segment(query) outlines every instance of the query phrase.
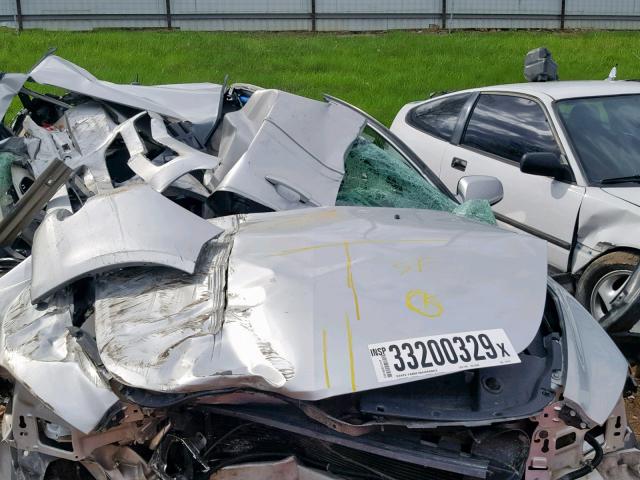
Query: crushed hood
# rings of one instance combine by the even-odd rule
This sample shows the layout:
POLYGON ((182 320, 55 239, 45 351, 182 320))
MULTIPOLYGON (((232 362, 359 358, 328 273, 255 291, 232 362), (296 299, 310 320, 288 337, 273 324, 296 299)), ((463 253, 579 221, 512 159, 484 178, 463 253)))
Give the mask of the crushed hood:
POLYGON ((369 354, 369 344, 425 336, 502 329, 518 353, 527 347, 536 334, 542 318, 546 292, 545 242, 443 213, 423 210, 338 207, 231 217, 214 221, 228 232, 209 247, 216 251, 210 267, 200 266, 204 275, 181 280, 147 273, 145 282, 133 273, 114 273, 98 281, 96 312, 97 341, 104 364, 121 382, 148 390, 180 392, 246 385, 276 391, 295 398, 316 399, 418 380, 420 376, 379 384, 369 354), (219 296, 226 280, 219 273, 221 260, 227 258, 226 303, 219 296), (161 285, 154 294, 151 283, 161 285), (196 308, 199 314, 184 314, 196 308))
MULTIPOLYGON (((282 212, 275 217, 251 216, 240 225, 229 261, 227 320, 237 317, 250 324, 257 334, 270 342, 274 351, 294 365, 295 375, 282 386, 289 395, 313 399, 380 387, 369 354, 368 345, 390 341, 443 334, 495 329, 503 329, 517 352, 524 350, 535 336, 542 318, 546 292, 546 253, 544 243, 529 236, 507 233, 502 230, 435 211, 417 210, 356 208, 329 208, 298 213, 282 212), (422 295, 429 295, 427 306, 422 295)), ((415 377, 394 382, 416 381, 415 377)))
POLYGON ((613 196, 621 199, 634 205, 640 206, 640 186, 634 186, 632 187, 614 187, 602 188, 603 191, 613 196))

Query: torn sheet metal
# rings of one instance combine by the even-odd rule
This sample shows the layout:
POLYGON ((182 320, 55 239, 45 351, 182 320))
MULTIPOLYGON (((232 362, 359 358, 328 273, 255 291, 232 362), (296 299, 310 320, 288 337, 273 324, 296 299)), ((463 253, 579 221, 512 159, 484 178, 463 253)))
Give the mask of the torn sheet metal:
POLYGON ((113 189, 113 182, 106 164, 106 156, 114 141, 120 136, 124 142, 129 155, 128 165, 131 170, 155 190, 161 193, 180 179, 180 185, 202 192, 205 197, 210 193, 203 187, 199 189, 186 179, 182 178, 194 170, 208 170, 217 167, 219 163, 217 158, 195 149, 169 136, 162 117, 152 112, 141 112, 118 125, 113 122, 102 107, 94 102, 90 102, 69 110, 65 116, 65 120, 72 135, 76 140, 84 156, 69 161, 73 168, 85 167, 84 175, 85 185, 95 193, 108 192, 113 189), (153 139, 178 155, 161 165, 157 165, 147 158, 147 149, 137 130, 136 123, 148 114, 151 118, 151 131, 153 139))
POLYGON ((161 117, 154 113, 150 113, 151 121, 151 132, 154 140, 175 152, 177 156, 160 166, 154 165, 141 151, 135 152, 130 151, 131 157, 128 163, 130 168, 156 191, 162 192, 181 177, 195 170, 210 170, 216 168, 219 164, 218 158, 195 149, 175 139, 169 135, 161 117))
POLYGON ((90 101, 74 107, 67 110, 57 126, 64 128, 68 131, 74 143, 82 154, 85 155, 98 149, 111 134, 116 129, 117 125, 107 113, 103 106, 96 102, 90 101))
POLYGON ((16 73, 0 73, 0 121, 2 120, 10 106, 13 99, 21 89, 28 78, 28 75, 16 73))
POLYGON ((97 344, 104 364, 111 374, 124 384, 148 390, 162 392, 187 392, 242 385, 258 387, 280 386, 285 382, 281 374, 260 352, 260 345, 233 325, 223 324, 226 299, 226 274, 228 258, 235 234, 234 217, 228 217, 228 230, 205 247, 195 275, 188 276, 176 271, 139 268, 107 273, 97 279, 95 310, 97 344), (247 361, 250 356, 255 362, 247 361))
POLYGON ((69 296, 64 291, 51 298, 46 306, 33 306, 27 285, 4 310, 0 331, 0 366, 6 369, 57 415, 76 429, 88 433, 94 428, 117 399, 107 383, 102 378, 94 365, 68 330, 72 325, 69 296))
POLYGON ((50 163, 57 159, 62 159, 50 131, 38 126, 28 115, 24 120, 23 124, 24 134, 26 138, 35 139, 39 142, 38 147, 30 162, 33 172, 36 177, 40 176, 44 170, 48 167, 50 163))
POLYGON ((146 185, 133 185, 114 190, 110 193, 94 196, 74 215, 64 215, 59 211, 47 215, 36 233, 32 249, 33 265, 33 276, 31 295, 34 302, 38 302, 78 278, 111 269, 135 265, 156 265, 170 267, 193 274, 197 259, 204 244, 219 234, 221 229, 183 209, 146 185))
POLYGON ((129 151, 130 155, 145 154, 147 149, 136 131, 135 123, 147 113, 141 112, 118 125, 108 133, 108 128, 101 129, 101 131, 95 132, 96 137, 86 144, 89 151, 84 151, 82 156, 77 158, 70 166, 75 169, 84 168, 83 180, 87 188, 94 193, 110 193, 114 187, 106 162, 106 156, 109 149, 117 138, 121 137, 129 151))
POLYGON ((285 210, 311 206, 334 205, 344 173, 344 159, 347 151, 365 126, 365 119, 357 113, 338 104, 319 102, 276 90, 261 90, 254 94, 243 109, 226 114, 221 125, 219 154, 221 165, 214 173, 213 185, 217 191, 229 191, 239 194, 274 210, 285 210))
POLYGON ((174 119, 192 122, 197 138, 203 142, 218 118, 220 98, 223 92, 221 85, 202 83, 149 86, 135 85, 122 85, 100 80, 82 68, 55 55, 50 55, 45 58, 29 72, 29 77, 38 83, 54 86, 85 95, 142 110, 154 112, 174 119))

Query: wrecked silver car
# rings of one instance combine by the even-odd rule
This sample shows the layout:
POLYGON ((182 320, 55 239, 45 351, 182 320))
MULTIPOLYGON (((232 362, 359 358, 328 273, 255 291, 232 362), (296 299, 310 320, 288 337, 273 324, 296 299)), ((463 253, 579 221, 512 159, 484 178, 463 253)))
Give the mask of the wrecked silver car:
POLYGON ((470 178, 459 185, 459 198, 452 197, 429 170, 419 166, 414 154, 377 121, 337 99, 318 101, 246 85, 118 85, 98 80, 80 67, 49 54, 26 75, 7 74, 0 78, 0 116, 17 96, 24 108, 0 134, 0 192, 2 196, 0 306, 0 402, 2 415, 0 479, 182 480, 187 479, 510 479, 638 478, 639 453, 627 424, 622 397, 628 377, 627 363, 605 332, 577 302, 547 276, 545 244, 534 238, 497 229, 488 203, 500 200, 499 184, 487 177, 470 178), (65 89, 63 96, 38 93, 27 85, 32 82, 65 89))

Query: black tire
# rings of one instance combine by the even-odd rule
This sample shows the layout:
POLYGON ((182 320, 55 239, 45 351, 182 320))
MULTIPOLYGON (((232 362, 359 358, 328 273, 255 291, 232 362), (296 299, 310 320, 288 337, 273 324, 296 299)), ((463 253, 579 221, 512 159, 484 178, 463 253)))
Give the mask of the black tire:
POLYGON ((578 282, 575 295, 579 302, 597 318, 596 312, 592 311, 591 306, 591 298, 595 288, 599 281, 606 275, 612 272, 619 271, 628 271, 630 275, 633 272, 640 261, 640 256, 634 253, 622 251, 617 251, 602 256, 593 261, 583 272, 578 282))

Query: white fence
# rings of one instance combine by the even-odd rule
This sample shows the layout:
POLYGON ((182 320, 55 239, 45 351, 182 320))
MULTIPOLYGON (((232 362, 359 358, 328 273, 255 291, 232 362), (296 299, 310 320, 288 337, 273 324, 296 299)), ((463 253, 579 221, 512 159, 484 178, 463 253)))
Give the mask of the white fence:
POLYGON ((261 30, 280 31, 287 30, 310 31, 370 31, 377 30, 443 28, 451 29, 470 28, 532 28, 561 29, 565 28, 636 29, 640 27, 640 0, 361 0, 63 0, 0 0, 0 26, 21 29, 50 29, 87 30, 97 28, 177 28, 185 30, 229 30, 240 31, 261 30))

